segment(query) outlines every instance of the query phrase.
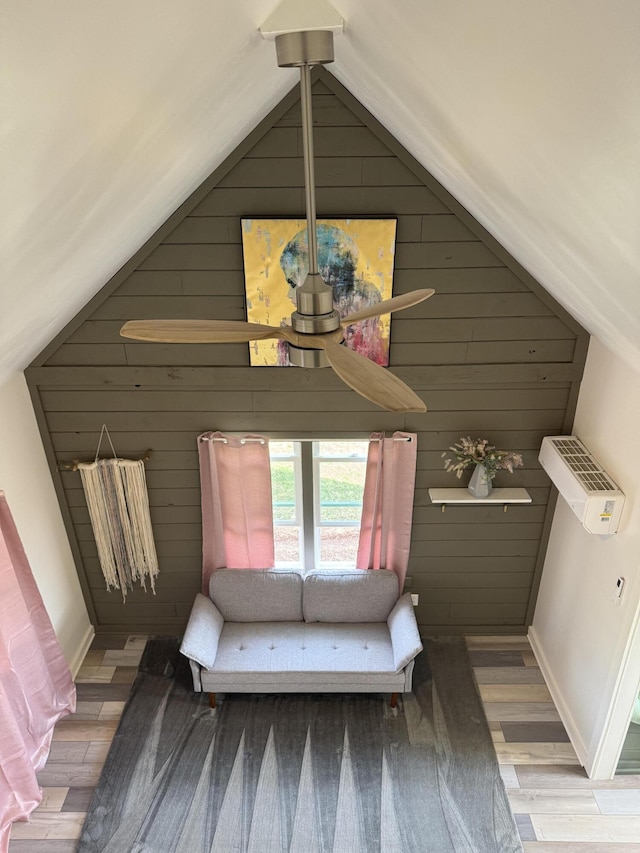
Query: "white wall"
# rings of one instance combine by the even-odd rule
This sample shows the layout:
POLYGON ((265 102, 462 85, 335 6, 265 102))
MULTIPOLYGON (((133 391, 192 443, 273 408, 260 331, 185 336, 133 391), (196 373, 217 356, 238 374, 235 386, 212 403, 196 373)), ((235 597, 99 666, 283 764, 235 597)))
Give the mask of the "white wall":
POLYGON ((4 491, 33 573, 64 654, 74 677, 93 636, 93 628, 90 623, 61 516, 24 376, 20 372, 0 387, 0 487, 4 491))
POLYGON ((535 615, 529 636, 573 744, 590 776, 608 779, 615 767, 640 679, 640 633, 637 629, 640 610, 640 495, 638 445, 640 418, 640 375, 597 340, 592 338, 580 394, 573 432, 583 441, 627 496, 619 533, 608 537, 587 534, 564 500, 559 498, 550 538, 535 615), (625 577, 624 595, 619 605, 612 599, 618 576, 625 577))

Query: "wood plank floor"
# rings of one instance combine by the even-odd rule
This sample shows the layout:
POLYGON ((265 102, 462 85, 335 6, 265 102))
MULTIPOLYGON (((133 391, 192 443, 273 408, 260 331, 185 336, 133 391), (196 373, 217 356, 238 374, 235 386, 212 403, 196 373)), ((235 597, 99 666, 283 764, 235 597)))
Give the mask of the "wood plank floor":
MULTIPOLYGON (((640 775, 620 776, 611 781, 590 781, 578 762, 525 637, 474 637, 466 638, 508 794, 526 853, 640 853, 640 775)), ((85 815, 137 668, 146 640, 146 636, 102 635, 95 640, 76 679, 78 697, 77 714, 57 724, 49 758, 39 777, 45 798, 28 822, 14 824, 8 853, 74 853, 85 815)))

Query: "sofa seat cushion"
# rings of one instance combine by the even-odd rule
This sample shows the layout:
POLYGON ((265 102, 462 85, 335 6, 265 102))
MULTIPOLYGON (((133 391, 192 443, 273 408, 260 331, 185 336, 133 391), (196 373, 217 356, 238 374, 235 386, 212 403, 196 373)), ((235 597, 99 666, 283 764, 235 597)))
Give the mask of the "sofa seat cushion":
POLYGON ((398 578, 394 572, 385 570, 361 570, 329 571, 315 570, 304 576, 303 609, 305 622, 344 623, 362 623, 385 622, 398 598, 398 578))
POLYGON ((288 683, 311 684, 319 673, 330 673, 333 683, 368 683, 377 675, 396 673, 389 631, 386 623, 335 624, 292 622, 243 624, 230 622, 224 625, 218 647, 218 651, 212 673, 228 676, 238 680, 256 682, 265 676, 270 678, 274 673, 286 673, 288 683))
POLYGON ((235 622, 291 621, 302 620, 302 595, 303 583, 301 573, 293 571, 271 569, 265 570, 242 569, 220 569, 212 573, 209 585, 210 597, 226 621, 235 622))

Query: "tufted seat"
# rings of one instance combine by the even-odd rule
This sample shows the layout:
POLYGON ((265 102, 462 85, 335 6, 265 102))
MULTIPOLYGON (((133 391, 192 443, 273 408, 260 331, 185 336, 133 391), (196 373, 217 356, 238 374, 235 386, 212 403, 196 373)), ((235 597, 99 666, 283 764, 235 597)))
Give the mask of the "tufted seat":
POLYGON ((386 623, 338 623, 329 625, 325 623, 282 622, 278 623, 226 623, 222 631, 218 654, 211 672, 216 673, 228 686, 250 680, 255 685, 264 685, 273 681, 273 673, 289 672, 289 689, 309 690, 320 673, 346 688, 355 683, 370 683, 377 677, 382 683, 396 672, 386 623))
POLYGON ((195 691, 255 692, 410 692, 414 658, 422 648, 410 596, 398 598, 397 577, 391 572, 315 572, 303 577, 295 572, 240 570, 219 570, 211 577, 210 596, 197 595, 180 651, 190 659, 195 691))

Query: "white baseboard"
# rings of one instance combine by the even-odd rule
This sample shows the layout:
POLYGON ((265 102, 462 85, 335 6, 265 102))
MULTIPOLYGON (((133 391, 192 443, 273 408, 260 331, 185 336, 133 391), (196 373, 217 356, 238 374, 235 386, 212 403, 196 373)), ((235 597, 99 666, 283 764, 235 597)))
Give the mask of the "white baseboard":
POLYGON ((71 661, 68 662, 74 681, 95 636, 95 630, 93 626, 89 625, 82 639, 79 643, 71 661))
POLYGON ((539 642, 534 628, 530 627, 528 634, 529 641, 545 681, 560 717, 570 739, 571 743, 582 766, 586 767, 589 755, 587 746, 584 742, 573 717, 566 702, 561 688, 556 680, 547 658, 539 642))

